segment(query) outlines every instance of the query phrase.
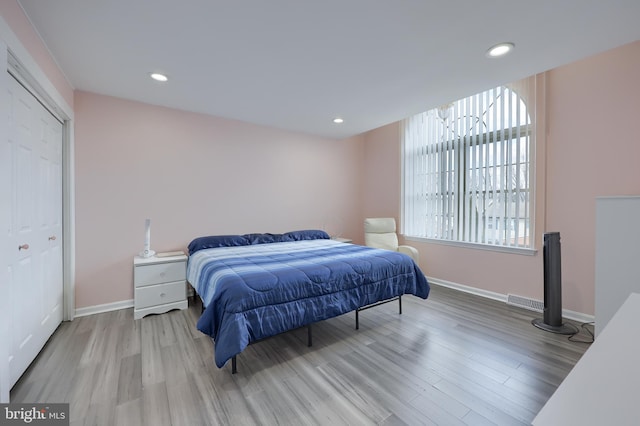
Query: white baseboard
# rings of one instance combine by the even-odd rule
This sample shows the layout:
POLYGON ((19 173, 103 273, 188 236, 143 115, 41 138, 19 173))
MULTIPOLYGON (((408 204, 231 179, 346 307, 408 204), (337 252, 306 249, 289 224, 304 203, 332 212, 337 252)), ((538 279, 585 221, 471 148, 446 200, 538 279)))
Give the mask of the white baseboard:
MULTIPOLYGON (((432 277, 428 277, 429 284, 445 287, 464 292, 495 300, 502 302, 507 305, 508 295, 468 286, 432 277)), ((99 305, 92 306, 76 309, 75 316, 80 317, 100 313, 112 311, 134 307, 134 299, 99 305)), ((564 309, 562 311, 563 317, 569 319, 582 323, 594 322, 595 316, 564 309)))
POLYGON ((107 312, 130 308, 134 307, 134 299, 104 304, 91 306, 87 307, 79 308, 75 310, 75 317, 79 317, 86 316, 94 314, 107 312))
MULTIPOLYGON (((432 277, 428 277, 429 284, 437 285, 472 294, 491 299, 503 302, 506 304, 508 299, 508 295, 503 294, 468 286, 432 277)), ((594 315, 590 315, 565 309, 562 309, 562 316, 565 318, 582 323, 594 322, 595 318, 594 315)))

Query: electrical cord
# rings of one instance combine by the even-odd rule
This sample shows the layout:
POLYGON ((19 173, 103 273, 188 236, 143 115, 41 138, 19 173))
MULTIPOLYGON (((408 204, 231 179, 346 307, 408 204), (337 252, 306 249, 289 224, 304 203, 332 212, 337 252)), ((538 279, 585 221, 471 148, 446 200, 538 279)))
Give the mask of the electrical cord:
POLYGON ((583 343, 593 343, 594 341, 594 332, 587 327, 588 326, 593 326, 595 322, 584 322, 586 323, 582 323, 580 328, 586 332, 590 337, 589 339, 577 339, 576 336, 580 335, 580 330, 573 334, 568 337, 568 340, 572 342, 583 343))

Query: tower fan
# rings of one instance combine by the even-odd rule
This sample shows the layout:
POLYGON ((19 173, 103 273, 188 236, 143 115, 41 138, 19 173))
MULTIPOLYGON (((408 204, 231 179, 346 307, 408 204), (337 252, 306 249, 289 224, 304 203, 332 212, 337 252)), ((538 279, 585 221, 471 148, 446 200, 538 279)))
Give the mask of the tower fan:
POLYGON ((564 324, 562 321, 562 290, 561 267, 561 257, 560 232, 549 232, 544 234, 543 256, 544 272, 544 301, 543 318, 538 318, 531 321, 534 326, 546 331, 560 334, 569 335, 577 333, 577 328, 570 324, 564 324))

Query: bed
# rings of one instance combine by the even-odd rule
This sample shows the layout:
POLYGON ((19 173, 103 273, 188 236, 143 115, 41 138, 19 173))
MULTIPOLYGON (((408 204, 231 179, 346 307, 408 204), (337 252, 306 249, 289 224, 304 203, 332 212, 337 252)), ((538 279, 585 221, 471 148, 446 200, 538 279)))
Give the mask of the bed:
POLYGON ((411 258, 401 253, 340 242, 331 239, 323 230, 305 230, 278 234, 254 234, 213 236, 196 238, 190 243, 187 278, 202 301, 203 311, 197 323, 197 329, 213 338, 216 365, 221 369, 231 358, 232 372, 236 372, 235 357, 251 343, 297 328, 396 298, 407 293, 426 299, 430 289, 426 278, 411 258))

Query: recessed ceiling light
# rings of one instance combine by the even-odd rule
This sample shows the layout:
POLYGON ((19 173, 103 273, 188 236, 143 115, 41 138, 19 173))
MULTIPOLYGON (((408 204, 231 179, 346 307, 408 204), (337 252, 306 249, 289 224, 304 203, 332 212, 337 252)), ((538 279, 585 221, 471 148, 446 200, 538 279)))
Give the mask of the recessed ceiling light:
POLYGON ((491 47, 487 51, 486 56, 490 58, 496 58, 501 57, 507 54, 513 50, 515 46, 512 42, 504 42, 491 47))
POLYGON ((344 122, 343 118, 337 117, 333 119, 333 122, 337 124, 340 124, 344 122))
POLYGON ((150 76, 153 79, 160 82, 164 82, 168 81, 168 77, 166 75, 159 73, 151 73, 150 76))

